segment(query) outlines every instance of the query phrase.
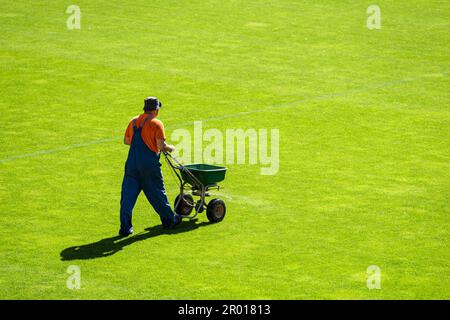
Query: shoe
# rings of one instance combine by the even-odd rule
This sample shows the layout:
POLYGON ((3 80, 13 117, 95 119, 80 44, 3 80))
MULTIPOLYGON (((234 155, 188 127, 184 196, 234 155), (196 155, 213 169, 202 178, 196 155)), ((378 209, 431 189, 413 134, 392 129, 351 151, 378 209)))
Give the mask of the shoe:
POLYGON ((175 214, 175 222, 170 225, 164 226, 163 225, 163 229, 170 230, 168 229, 172 229, 176 226, 179 225, 182 221, 182 216, 177 214, 175 214))
POLYGON ((182 221, 183 217, 181 215, 177 214, 175 214, 175 226, 180 224, 182 221))
POLYGON ((119 230, 119 236, 126 237, 132 234, 133 234, 134 231, 133 228, 131 228, 127 231, 129 232, 124 232, 123 230, 119 230))

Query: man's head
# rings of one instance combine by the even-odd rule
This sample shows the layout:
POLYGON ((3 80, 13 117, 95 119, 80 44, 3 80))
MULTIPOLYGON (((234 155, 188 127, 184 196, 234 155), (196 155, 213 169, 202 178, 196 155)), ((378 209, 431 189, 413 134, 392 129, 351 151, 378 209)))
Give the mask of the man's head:
POLYGON ((156 115, 158 114, 159 110, 162 106, 162 104, 157 97, 148 97, 144 99, 144 106, 143 110, 147 113, 153 113, 156 115))

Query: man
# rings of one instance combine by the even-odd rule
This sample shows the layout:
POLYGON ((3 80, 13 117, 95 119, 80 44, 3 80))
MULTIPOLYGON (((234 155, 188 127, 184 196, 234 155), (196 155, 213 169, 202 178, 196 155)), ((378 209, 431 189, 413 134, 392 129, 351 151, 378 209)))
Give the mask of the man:
POLYGON ((159 215, 164 228, 170 229, 181 222, 181 216, 174 214, 168 202, 159 161, 161 152, 172 152, 175 150, 174 146, 167 144, 163 124, 160 120, 156 119, 162 104, 156 97, 149 97, 144 100, 144 113, 133 119, 129 124, 125 132, 124 143, 130 146, 127 160, 125 166, 125 172, 122 185, 120 216, 121 227, 118 233, 123 236, 127 236, 133 233, 132 220, 132 211, 139 195, 142 189, 148 200, 155 210, 159 215))

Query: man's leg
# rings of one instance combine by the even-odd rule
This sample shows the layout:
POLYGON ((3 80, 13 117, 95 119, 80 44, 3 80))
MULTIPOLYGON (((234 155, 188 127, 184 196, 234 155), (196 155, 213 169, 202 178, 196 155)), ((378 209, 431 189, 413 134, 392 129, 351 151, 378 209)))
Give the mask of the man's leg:
POLYGON ((148 200, 154 209, 159 215, 162 223, 164 227, 171 227, 175 225, 177 221, 176 217, 169 204, 164 185, 162 175, 152 175, 147 177, 143 183, 143 190, 148 200))
POLYGON ((121 226, 119 232, 124 235, 132 234, 132 211, 135 205, 137 199, 141 190, 140 182, 135 178, 129 175, 125 174, 122 185, 121 199, 120 218, 121 226))

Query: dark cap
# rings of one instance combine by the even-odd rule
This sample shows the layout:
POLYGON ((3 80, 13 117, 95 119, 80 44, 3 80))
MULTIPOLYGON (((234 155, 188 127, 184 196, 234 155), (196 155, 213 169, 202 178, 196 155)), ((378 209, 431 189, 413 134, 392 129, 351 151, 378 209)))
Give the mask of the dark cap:
POLYGON ((143 110, 146 111, 151 111, 160 109, 162 107, 162 103, 160 102, 158 98, 154 97, 148 97, 144 99, 144 106, 143 110))

